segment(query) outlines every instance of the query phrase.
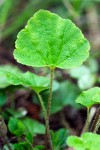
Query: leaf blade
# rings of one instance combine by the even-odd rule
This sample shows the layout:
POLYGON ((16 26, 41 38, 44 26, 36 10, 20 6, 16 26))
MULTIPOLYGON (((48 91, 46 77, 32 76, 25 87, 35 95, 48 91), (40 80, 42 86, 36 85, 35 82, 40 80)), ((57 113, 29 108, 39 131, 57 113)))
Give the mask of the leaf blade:
POLYGON ((84 91, 83 91, 75 101, 77 102, 75 103, 79 103, 83 105, 88 108, 89 108, 93 105, 99 103, 100 103, 100 101, 98 99, 100 96, 100 88, 99 87, 95 87, 88 90, 84 91))
POLYGON ((74 23, 67 19, 63 19, 57 15, 45 10, 40 10, 31 18, 30 18, 25 28, 19 32, 16 42, 16 48, 14 52, 14 56, 17 61, 21 63, 29 66, 38 67, 42 67, 46 66, 55 68, 56 67, 64 69, 66 69, 74 67, 81 65, 83 61, 85 61, 89 54, 88 50, 89 52, 90 47, 88 42, 84 37, 81 31, 78 27, 76 27, 74 23))
POLYGON ((67 144, 72 147, 76 149, 74 150, 87 150, 85 149, 91 150, 95 150, 93 149, 97 150, 100 149, 100 144, 99 146, 100 140, 100 135, 88 132, 86 133, 84 133, 80 136, 82 137, 73 136, 69 136, 67 140, 67 144))
POLYGON ((37 75, 30 72, 22 73, 18 73, 14 74, 16 73, 7 72, 6 75, 9 82, 14 85, 21 85, 31 88, 37 93, 44 90, 49 88, 49 79, 45 77, 39 76, 37 76, 37 75))

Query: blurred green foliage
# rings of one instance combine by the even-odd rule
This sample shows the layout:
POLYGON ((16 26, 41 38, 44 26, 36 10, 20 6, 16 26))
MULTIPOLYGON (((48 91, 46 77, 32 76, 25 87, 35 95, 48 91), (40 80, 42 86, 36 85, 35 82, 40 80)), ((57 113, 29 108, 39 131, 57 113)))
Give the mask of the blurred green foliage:
MULTIPOLYGON (((57 113, 57 112, 62 110, 65 106, 69 105, 75 107, 73 108, 79 109, 81 106, 75 103, 76 96, 77 97, 80 93, 82 91, 71 82, 69 81, 65 81, 61 83, 60 83, 58 87, 54 92, 53 90, 53 95, 51 107, 51 114, 57 113)), ((48 91, 44 91, 42 95, 46 105, 47 105, 47 99, 48 91)))

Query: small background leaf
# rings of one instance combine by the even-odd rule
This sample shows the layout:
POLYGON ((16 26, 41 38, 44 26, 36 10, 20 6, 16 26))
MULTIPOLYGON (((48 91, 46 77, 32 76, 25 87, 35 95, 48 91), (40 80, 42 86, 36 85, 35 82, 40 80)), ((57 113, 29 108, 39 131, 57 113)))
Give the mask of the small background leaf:
MULTIPOLYGON (((65 82, 61 82, 58 88, 59 89, 56 89, 53 93, 51 108, 51 114, 55 113, 63 109, 65 107, 63 106, 70 105, 74 107, 79 108, 82 106, 76 104, 75 101, 76 98, 80 93, 81 92, 79 88, 74 85, 74 84, 69 81, 63 81, 65 82)), ((42 97, 43 95, 43 101, 44 99, 46 106, 47 104, 47 99, 48 91, 44 91, 46 92, 43 92, 42 97)))
POLYGON ((15 118, 11 117, 8 124, 9 131, 13 134, 17 136, 19 136, 24 135, 25 129, 25 127, 23 123, 19 120, 15 118))
POLYGON ((14 72, 18 73, 21 72, 20 69, 15 66, 11 65, 0 65, 0 88, 5 88, 11 85, 11 83, 9 83, 9 82, 6 77, 7 76, 5 76, 8 71, 15 73, 14 72))
POLYGON ((29 144, 26 142, 18 142, 20 143, 13 144, 14 149, 17 150, 29 150, 30 148, 29 144))
POLYGON ((58 149, 62 150, 66 144, 65 143, 66 139, 69 134, 68 130, 64 129, 59 129, 58 131, 54 132, 52 130, 51 134, 53 147, 54 150, 60 150, 58 149))
POLYGON ((35 134, 44 134, 45 132, 45 126, 42 124, 34 120, 29 118, 26 118, 22 120, 23 123, 28 130, 32 135, 35 134))
POLYGON ((0 107, 4 105, 7 101, 7 96, 5 91, 1 90, 0 91, 0 107))

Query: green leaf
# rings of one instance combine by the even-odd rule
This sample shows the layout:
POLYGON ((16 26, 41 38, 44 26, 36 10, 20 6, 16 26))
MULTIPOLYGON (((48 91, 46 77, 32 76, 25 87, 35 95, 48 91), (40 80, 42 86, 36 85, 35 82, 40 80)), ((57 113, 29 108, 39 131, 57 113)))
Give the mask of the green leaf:
POLYGON ((71 136, 69 137, 68 138, 67 143, 70 147, 74 147, 75 149, 76 150, 85 150, 84 145, 83 139, 80 137, 80 138, 75 136, 71 136))
POLYGON ((100 135, 92 133, 87 133, 89 132, 82 134, 81 137, 72 136, 68 137, 67 142, 67 144, 71 147, 75 148, 75 150, 99 150, 100 148, 100 143, 99 145, 100 141, 100 135))
POLYGON ((7 96, 5 91, 1 90, 0 91, 0 106, 2 106, 6 103, 7 99, 7 96))
POLYGON ((98 101, 98 100, 100 96, 100 88, 99 87, 96 87, 92 88, 86 91, 83 91, 80 95, 76 100, 76 103, 79 103, 87 107, 88 108, 89 108, 93 105, 99 103, 100 103, 100 101, 98 101))
POLYGON ((25 116, 26 116, 27 112, 27 110, 23 107, 19 107, 19 108, 15 110, 16 109, 12 109, 8 108, 5 110, 11 115, 16 118, 21 118, 25 116))
POLYGON ((45 77, 39 76, 36 75, 30 72, 22 73, 18 68, 11 66, 7 65, 9 66, 1 66, 0 69, 0 76, 1 74, 4 79, 4 82, 1 83, 4 84, 5 81, 5 85, 2 86, 5 86, 4 87, 12 84, 15 85, 21 85, 32 88, 35 92, 39 92, 49 88, 49 79, 45 77))
POLYGON ((23 135, 25 131, 25 127, 23 123, 19 120, 15 118, 11 117, 8 123, 8 128, 11 133, 17 136, 19 136, 23 135))
POLYGON ((5 76, 4 77, 4 73, 0 72, 0 89, 3 89, 9 86, 10 84, 7 80, 5 76))
POLYGON ((67 19, 63 19, 57 15, 46 10, 40 10, 31 18, 30 18, 25 28, 26 29, 21 30, 18 35, 17 38, 18 38, 16 42, 16 48, 14 52, 14 56, 17 61, 21 63, 29 66, 38 67, 42 67, 46 66, 55 68, 56 67, 64 69, 75 67, 80 65, 85 61, 89 54, 89 52, 90 46, 88 42, 84 37, 80 29, 78 27, 77 28, 73 22, 67 19))
POLYGON ((4 73, 3 72, 5 73, 7 71, 14 72, 18 72, 18 73, 22 71, 17 67, 12 65, 0 65, 0 72, 4 73))
POLYGON ((96 94, 93 98, 93 101, 100 104, 100 93, 96 94))
POLYGON ((0 65, 0 88, 5 88, 11 85, 7 79, 6 76, 5 76, 8 71, 13 72, 17 72, 17 73, 21 72, 18 68, 12 65, 0 65))
POLYGON ((22 73, 13 73, 7 72, 7 78, 10 83, 14 85, 22 85, 27 87, 31 87, 35 92, 39 92, 49 88, 49 79, 45 77, 39 76, 36 75, 30 72, 22 73))
POLYGON ((58 150, 62 147, 63 149, 64 147, 66 144, 65 145, 66 139, 67 138, 69 134, 68 130, 62 128, 62 129, 59 130, 55 132, 52 131, 51 133, 53 148, 54 150, 58 150))
POLYGON ((29 131, 26 135, 26 139, 32 144, 33 144, 33 136, 29 131))
POLYGON ((26 118, 22 120, 23 123, 28 130, 32 135, 35 134, 45 134, 45 126, 42 124, 34 120, 29 118, 26 118))
POLYGON ((13 145, 15 150, 30 150, 30 145, 26 142, 22 142, 14 144, 13 145))

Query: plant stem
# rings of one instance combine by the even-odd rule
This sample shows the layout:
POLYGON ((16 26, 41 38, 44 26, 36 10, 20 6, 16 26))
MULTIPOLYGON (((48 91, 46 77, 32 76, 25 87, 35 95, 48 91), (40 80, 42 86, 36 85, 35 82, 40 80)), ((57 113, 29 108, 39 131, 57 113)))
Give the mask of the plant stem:
POLYGON ((51 137, 50 132, 49 124, 49 120, 46 109, 43 102, 41 95, 38 93, 37 94, 43 111, 45 121, 46 129, 46 150, 53 150, 52 145, 51 137))
POLYGON ((89 128, 89 122, 90 124, 89 117, 89 108, 87 108, 87 117, 85 126, 83 131, 86 132, 88 132, 89 128))
POLYGON ((100 107, 99 107, 96 114, 92 124, 91 129, 90 131, 95 132, 96 125, 99 119, 100 115, 100 107))
POLYGON ((97 133, 98 130, 100 126, 100 114, 99 117, 94 130, 94 131, 92 132, 97 133))
POLYGON ((51 106, 52 94, 52 90, 53 80, 54 72, 54 68, 50 68, 50 85, 49 92, 48 103, 47 112, 48 118, 49 118, 51 106))
MULTIPOLYGON (((48 105, 47 105, 47 118, 48 118, 48 125, 49 125, 50 108, 51 109, 51 100, 52 100, 52 85, 53 85, 53 75, 54 75, 54 68, 50 68, 50 88, 49 88, 48 105)), ((48 128, 46 128, 46 139, 48 137, 48 128)), ((48 147, 49 144, 48 143, 46 143, 46 149, 49 150, 49 147, 48 147)), ((53 150, 53 148, 51 144, 51 149, 50 150, 53 150)), ((50 140, 51 140, 51 136, 50 136, 50 140)), ((51 143, 52 144, 52 143, 51 143)))

